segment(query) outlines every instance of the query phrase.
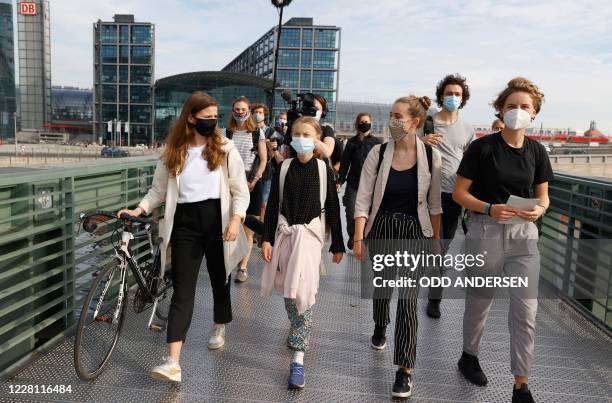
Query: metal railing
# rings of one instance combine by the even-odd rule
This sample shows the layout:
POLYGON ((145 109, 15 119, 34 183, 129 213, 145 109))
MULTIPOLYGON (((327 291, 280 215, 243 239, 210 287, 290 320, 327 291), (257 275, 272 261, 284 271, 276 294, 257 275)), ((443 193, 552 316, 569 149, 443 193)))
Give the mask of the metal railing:
MULTIPOLYGON (((136 205, 151 186, 156 157, 139 157, 114 161, 98 161, 63 168, 28 170, 0 176, 0 379, 20 368, 37 352, 50 348, 73 331, 83 299, 97 270, 109 261, 110 233, 97 238, 84 233, 77 237, 78 214, 95 208, 110 210, 136 205)), ((541 277, 553 286, 567 300, 608 331, 612 326, 610 291, 612 287, 612 248, 595 250, 583 241, 589 239, 609 241, 612 237, 612 181, 599 180, 557 173, 554 181, 550 183, 551 208, 543 221, 540 246, 542 253, 541 277)), ((144 240, 133 249, 138 259, 147 259, 149 252, 144 240)))
POLYGON ((573 305, 606 331, 611 332, 612 325, 612 180, 598 179, 555 172, 555 180, 549 183, 550 207, 542 222, 540 242, 541 260, 541 278, 554 287, 565 300, 573 305))
POLYGON ((559 155, 549 154, 551 164, 609 164, 612 160, 612 155, 608 154, 575 154, 559 155))
MULTIPOLYGON (((0 176, 0 380, 25 363, 35 352, 49 347, 73 331, 84 298, 97 270, 110 261, 110 233, 97 237, 81 233, 77 238, 78 214, 93 209, 113 210, 136 205, 147 191, 152 181, 156 161, 156 157, 138 157, 113 161, 98 161, 61 168, 28 170, 0 176)), ((147 259, 150 253, 145 240, 135 245, 134 252, 138 259, 147 259)))

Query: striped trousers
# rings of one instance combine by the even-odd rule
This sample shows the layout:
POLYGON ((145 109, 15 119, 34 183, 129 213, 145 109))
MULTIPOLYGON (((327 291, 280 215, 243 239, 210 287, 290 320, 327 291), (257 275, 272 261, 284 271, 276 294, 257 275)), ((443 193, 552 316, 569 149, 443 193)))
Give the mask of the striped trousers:
MULTIPOLYGON (((424 271, 422 266, 413 271, 411 271, 403 267, 388 267, 375 275, 387 280, 404 277, 416 280, 416 287, 399 287, 394 340, 394 364, 410 368, 414 368, 416 357, 417 331, 418 329, 417 302, 419 290, 418 281, 424 271)), ((418 217, 410 215, 379 213, 376 217, 367 240, 370 256, 377 254, 394 255, 398 252, 423 253, 429 251, 429 242, 422 232, 418 217)), ((392 287, 376 288, 373 295, 373 318, 376 326, 385 327, 390 323, 390 301, 393 291, 392 287)))

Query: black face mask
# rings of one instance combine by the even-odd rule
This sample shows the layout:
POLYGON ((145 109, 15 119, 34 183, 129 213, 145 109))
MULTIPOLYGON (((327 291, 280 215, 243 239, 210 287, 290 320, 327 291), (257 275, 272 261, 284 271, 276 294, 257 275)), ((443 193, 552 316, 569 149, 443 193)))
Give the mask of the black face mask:
POLYGON ((358 126, 358 131, 362 133, 364 133, 368 132, 371 128, 371 123, 359 123, 358 126))
POLYGON ((205 137, 209 137, 212 136, 217 125, 217 119, 211 119, 195 118, 197 122, 193 125, 196 131, 201 135, 205 137))

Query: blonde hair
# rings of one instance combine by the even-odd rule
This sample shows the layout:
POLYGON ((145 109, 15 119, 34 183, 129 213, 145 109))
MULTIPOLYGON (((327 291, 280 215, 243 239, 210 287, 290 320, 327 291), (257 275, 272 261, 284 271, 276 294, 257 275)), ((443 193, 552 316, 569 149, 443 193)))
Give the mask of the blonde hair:
POLYGON ((429 97, 425 96, 418 97, 413 95, 401 97, 396 100, 394 104, 398 103, 407 104, 407 111, 410 116, 414 118, 419 118, 419 124, 417 127, 418 130, 424 124, 427 113, 431 105, 431 101, 429 97))
POLYGON ((322 129, 318 121, 312 117, 305 116, 301 117, 300 117, 293 122, 293 127, 297 124, 305 124, 310 126, 314 129, 316 133, 318 138, 320 139, 322 134, 322 129))
POLYGON ((526 92, 532 99, 534 108, 537 114, 539 113, 541 106, 544 101, 544 95, 536 84, 529 80, 523 77, 516 77, 509 81, 506 88, 499 94, 492 104, 495 109, 498 113, 496 116, 501 118, 500 114, 508 97, 515 92, 526 92))

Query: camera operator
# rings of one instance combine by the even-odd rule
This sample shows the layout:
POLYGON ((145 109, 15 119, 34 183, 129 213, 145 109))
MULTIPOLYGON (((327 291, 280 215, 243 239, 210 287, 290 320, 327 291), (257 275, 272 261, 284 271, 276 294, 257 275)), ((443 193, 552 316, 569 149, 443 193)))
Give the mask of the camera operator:
MULTIPOLYGON (((291 131, 291 126, 293 121, 302 116, 309 116, 314 118, 318 121, 325 118, 328 111, 326 99, 321 95, 310 93, 303 94, 302 96, 298 95, 299 100, 295 101, 291 100, 291 96, 289 92, 283 93, 283 98, 292 105, 291 109, 287 112, 288 122, 289 126, 285 138, 285 144, 290 146, 292 140, 291 131), (296 106, 301 100, 301 107, 296 106)), ((334 151, 335 143, 335 133, 333 127, 326 123, 321 124, 322 132, 320 140, 315 140, 315 151, 321 159, 329 159, 334 151)), ((293 158, 297 157, 297 153, 293 148, 289 146, 289 155, 293 158)))
POLYGON ((273 166, 276 168, 284 159, 289 157, 288 148, 289 146, 285 144, 285 139, 288 129, 287 112, 280 112, 279 117, 276 121, 274 126, 275 132, 270 137, 266 139, 266 144, 268 148, 268 153, 274 161, 273 166))

